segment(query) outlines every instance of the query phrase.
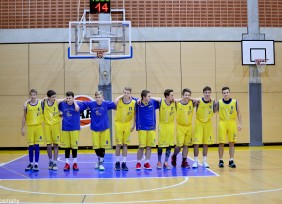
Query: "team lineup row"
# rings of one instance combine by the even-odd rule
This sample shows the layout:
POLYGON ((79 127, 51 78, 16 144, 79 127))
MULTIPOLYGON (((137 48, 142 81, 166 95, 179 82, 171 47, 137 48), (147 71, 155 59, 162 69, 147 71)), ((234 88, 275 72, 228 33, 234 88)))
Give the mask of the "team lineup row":
POLYGON ((146 90, 142 90, 140 99, 133 98, 131 95, 131 88, 125 87, 122 95, 116 98, 114 102, 104 100, 102 91, 96 91, 94 101, 81 102, 74 99, 74 93, 70 91, 66 93, 66 98, 57 100, 55 91, 51 90, 47 91, 47 98, 41 101, 37 99, 37 92, 34 88, 30 92, 30 99, 24 103, 24 113, 22 121, 22 135, 25 136, 25 126, 26 126, 29 155, 29 164, 25 170, 28 171, 39 171, 38 165, 40 150, 39 146, 47 142, 47 149, 49 160, 49 169, 57 171, 58 145, 65 149, 65 164, 64 171, 70 171, 70 151, 72 151, 73 165, 73 170, 78 170, 77 157, 77 153, 80 130, 80 112, 89 109, 91 116, 91 127, 93 148, 98 158, 95 168, 101 171, 105 170, 103 163, 104 162, 105 150, 111 147, 110 133, 109 128, 108 110, 115 109, 116 113, 115 120, 116 156, 115 171, 129 171, 126 163, 127 151, 127 147, 130 142, 129 138, 131 133, 135 127, 138 132, 139 146, 137 153, 137 159, 136 170, 142 169, 141 160, 145 151, 145 156, 144 169, 151 170, 150 160, 152 147, 156 147, 156 110, 159 109, 158 144, 158 159, 157 168, 169 170, 170 166, 168 161, 171 154, 171 149, 174 148, 174 152, 171 157, 171 163, 173 167, 177 165, 176 157, 183 147, 181 168, 190 168, 187 158, 188 154, 188 147, 194 145, 194 161, 191 168, 198 168, 199 145, 203 145, 203 168, 209 168, 207 161, 208 145, 214 144, 212 124, 211 118, 217 111, 219 115, 218 138, 219 146, 219 167, 224 167, 223 156, 224 145, 228 139, 229 145, 229 152, 230 156, 229 167, 235 168, 234 157, 234 145, 236 141, 237 131, 242 129, 242 121, 238 102, 234 99, 230 98, 230 90, 227 86, 222 88, 222 92, 223 98, 217 101, 211 98, 211 88, 207 86, 203 88, 203 97, 196 99, 191 98, 191 89, 183 89, 181 99, 174 99, 173 89, 166 89, 164 92, 164 98, 159 98, 151 97, 150 91, 146 90), (195 108, 196 116, 194 129, 192 132, 192 119, 195 108), (162 153, 164 147, 166 149, 164 162, 162 164, 162 153), (176 144, 174 144, 174 140, 175 122, 176 119, 176 144), (52 143, 54 148, 54 153, 52 159, 52 143), (122 147, 122 157, 120 156, 122 147))

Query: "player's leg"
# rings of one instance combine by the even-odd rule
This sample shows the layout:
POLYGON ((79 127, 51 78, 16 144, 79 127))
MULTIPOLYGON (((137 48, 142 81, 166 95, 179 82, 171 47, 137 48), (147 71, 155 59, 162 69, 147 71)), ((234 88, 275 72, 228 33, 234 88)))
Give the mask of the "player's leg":
POLYGON ((152 168, 150 164, 151 150, 151 148, 156 146, 155 139, 156 141, 156 134, 155 130, 149 130, 151 131, 146 131, 147 135, 146 140, 146 154, 144 168, 148 170, 151 170, 152 168))
POLYGON ((228 126, 228 134, 229 148, 229 152, 230 158, 229 163, 229 167, 234 168, 236 168, 236 166, 234 162, 235 146, 237 134, 237 125, 236 121, 229 121, 228 126))
POLYGON ((169 158, 171 153, 171 150, 174 146, 174 131, 175 127, 174 126, 174 121, 173 123, 167 124, 166 127, 167 136, 166 137, 167 141, 165 142, 169 145, 166 148, 165 158, 165 162, 164 163, 163 168, 167 170, 170 170, 171 168, 168 163, 169 158))
POLYGON ((174 149, 174 152, 171 158, 171 163, 173 167, 174 165, 174 168, 177 164, 177 156, 180 151, 182 146, 183 146, 184 142, 184 135, 183 128, 184 126, 177 124, 176 127, 177 134, 176 141, 176 145, 174 149))
POLYGON ((188 125, 190 126, 185 126, 184 137, 184 141, 182 153, 182 162, 181 167, 184 168, 190 168, 190 166, 187 160, 188 154, 188 146, 191 146, 192 144, 192 125, 188 125))
POLYGON ((123 124, 123 131, 122 146, 123 146, 122 153, 122 158, 121 169, 124 171, 128 171, 128 168, 126 164, 127 154, 128 150, 128 146, 130 143, 131 126, 131 122, 128 122, 123 124))
POLYGON ((53 164, 52 170, 56 171, 58 169, 57 166, 58 153, 59 145, 57 144, 53 144, 54 151, 54 155, 53 164))
POLYGON ((100 160, 99 169, 100 171, 104 171, 105 169, 104 165, 103 165, 105 153, 105 149, 109 149, 111 147, 110 130, 108 129, 105 130, 100 132, 99 136, 100 138, 100 160))
POLYGON ((70 159, 69 161, 70 155, 70 131, 62 131, 61 146, 61 147, 65 149, 65 164, 64 171, 69 171, 70 169, 70 159))
POLYGON ((52 155, 52 146, 51 133, 52 135, 51 126, 49 124, 45 124, 44 127, 46 140, 47 148, 47 153, 49 160, 49 170, 52 170, 53 166, 52 155))
POLYGON ((138 133, 139 147, 137 153, 137 159, 136 170, 140 170, 141 168, 141 160, 143 156, 144 150, 144 149, 146 146, 147 131, 141 130, 139 130, 138 133))
POLYGON ((209 164, 207 162, 208 149, 208 145, 213 144, 214 142, 213 137, 213 133, 212 122, 210 119, 209 121, 203 124, 204 128, 203 135, 203 167, 205 168, 209 168, 209 164))
POLYGON ((71 138, 70 139, 70 143, 71 141, 70 145, 72 150, 73 166, 73 170, 79 170, 79 168, 77 164, 77 159, 78 149, 79 137, 80 131, 78 130, 74 131, 70 131, 71 138))
POLYGON ((100 133, 98 132, 92 131, 92 138, 93 148, 96 154, 97 158, 97 162, 95 164, 95 169, 98 169, 100 164, 100 159, 101 155, 100 150, 100 133))
POLYGON ((35 129, 31 126, 28 126, 26 127, 27 131, 27 142, 29 146, 28 147, 29 163, 27 167, 26 166, 25 171, 29 171, 33 169, 33 165, 34 151, 34 133, 33 129, 35 129))
POLYGON ((199 149, 199 145, 202 144, 203 144, 203 140, 204 130, 203 123, 196 119, 195 121, 195 125, 193 138, 194 150, 194 161, 192 167, 193 168, 198 168, 198 161, 199 149))
POLYGON ((221 168, 225 167, 224 166, 223 156, 224 154, 224 146, 226 139, 226 135, 228 134, 227 131, 226 126, 226 122, 222 120, 220 120, 218 126, 218 138, 219 146, 218 150, 219 160, 218 166, 221 168))
POLYGON ((122 130, 122 124, 118 122, 115 122, 115 130, 116 146, 115 155, 116 157, 115 170, 118 171, 121 169, 120 166, 120 151, 122 144, 123 131, 122 130))
POLYGON ((143 156, 144 148, 145 147, 141 147, 139 146, 137 153, 137 159, 136 170, 140 170, 141 168, 141 160, 143 156))
POLYGON ((57 166, 58 153, 59 149, 59 145, 61 138, 61 124, 59 123, 55 125, 53 125, 52 132, 53 133, 52 136, 52 141, 54 150, 53 159, 53 166, 52 170, 56 171, 58 169, 57 166))
POLYGON ((42 124, 39 125, 34 128, 36 128, 35 133, 35 138, 36 138, 34 147, 35 149, 35 161, 33 169, 33 171, 39 171, 39 167, 38 165, 40 154, 40 149, 39 145, 42 145, 44 143, 43 136, 43 129, 42 124))

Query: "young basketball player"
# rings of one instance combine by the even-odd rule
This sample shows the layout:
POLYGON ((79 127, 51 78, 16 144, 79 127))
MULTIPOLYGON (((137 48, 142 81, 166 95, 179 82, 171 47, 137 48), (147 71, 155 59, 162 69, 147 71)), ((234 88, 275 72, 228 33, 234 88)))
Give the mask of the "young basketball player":
POLYGON ((38 162, 39 161, 40 149, 39 145, 43 144, 44 143, 43 136, 43 119, 44 121, 43 115, 42 106, 41 102, 37 99, 37 92, 35 89, 31 89, 30 92, 30 100, 24 104, 24 112, 22 120, 22 135, 25 136, 25 126, 26 124, 27 136, 27 140, 29 147, 28 146, 29 154, 29 164, 26 168, 25 170, 28 171, 32 170, 35 171, 39 171, 38 162), (35 162, 33 165, 33 158, 35 154, 35 162))
POLYGON ((205 168, 209 168, 207 161, 208 145, 214 143, 213 133, 212 120, 211 120, 216 110, 216 105, 215 101, 211 98, 211 88, 207 86, 203 88, 203 95, 204 95, 196 106, 196 117, 194 131, 193 143, 194 145, 194 162, 192 166, 192 168, 198 168, 198 163, 199 145, 203 143, 203 167, 205 168))
POLYGON ((95 94, 95 101, 88 101, 83 103, 90 109, 91 113, 91 126, 92 134, 93 148, 95 151, 98 158, 98 162, 96 163, 95 168, 101 171, 104 171, 105 169, 104 165, 103 165, 105 153, 105 149, 110 148, 111 146, 110 132, 109 127, 108 110, 115 109, 116 107, 115 103, 114 102, 106 101, 103 99, 103 92, 98 90, 95 94))
POLYGON ((79 170, 79 168, 77 164, 77 153, 79 140, 80 128, 80 111, 86 110, 86 106, 82 103, 80 102, 76 102, 74 98, 74 93, 70 91, 69 90, 66 94, 66 101, 63 102, 59 104, 59 109, 62 113, 63 120, 62 123, 61 144, 59 145, 63 148, 65 148, 65 157, 66 163, 64 169, 64 171, 69 171, 70 169, 70 150, 72 149, 73 166, 73 170, 75 171, 79 170))
POLYGON ((124 171, 128 171, 128 168, 126 164, 127 150, 127 146, 130 142, 130 132, 134 131, 135 123, 135 105, 136 101, 132 99, 131 94, 132 89, 129 87, 125 87, 123 91, 123 95, 115 100, 117 104, 116 110, 115 125, 116 148, 116 153, 115 151, 116 157, 115 170, 119 172, 120 169, 124 171), (122 163, 120 167, 120 149, 122 145, 122 163))
POLYGON ((162 164, 161 160, 163 148, 166 148, 165 159, 163 166, 164 169, 169 170, 170 168, 168 161, 171 151, 171 149, 174 145, 174 127, 175 109, 174 94, 172 89, 166 89, 164 92, 164 99, 160 98, 152 98, 160 103, 159 114, 159 128, 158 135, 159 133, 158 142, 158 158, 157 169, 161 169, 162 168, 162 164))
POLYGON ((177 156, 181 149, 181 147, 183 147, 182 154, 182 162, 181 167, 184 168, 190 168, 190 166, 187 160, 188 152, 188 147, 192 145, 192 121, 195 103, 190 97, 191 97, 191 90, 186 88, 181 92, 183 97, 180 101, 176 103, 176 121, 177 139, 176 144, 173 155, 172 156, 171 163, 174 168, 177 164, 177 156))
POLYGON ((234 162, 234 151, 235 153, 234 145, 236 141, 237 133, 237 127, 239 131, 240 131, 242 127, 242 122, 241 115, 238 103, 235 99, 230 98, 230 91, 229 87, 224 87, 223 86, 222 91, 223 98, 218 101, 217 105, 217 109, 219 114, 218 137, 219 147, 218 151, 219 157, 219 167, 222 168, 224 167, 223 157, 224 149, 224 144, 226 141, 226 136, 229 143, 229 152, 230 158, 229 163, 229 167, 233 168, 237 168, 234 162), (237 119, 238 121, 238 128, 237 125, 237 119))
POLYGON ((156 137, 156 115, 155 110, 159 108, 159 103, 156 101, 150 98, 151 97, 151 93, 147 90, 143 90, 141 93, 141 102, 140 104, 136 104, 136 129, 138 132, 139 142, 139 146, 137 154, 137 160, 136 169, 139 170, 141 169, 141 160, 143 155, 144 149, 145 147, 146 149, 146 155, 145 159, 146 159, 144 166, 145 169, 150 170, 152 169, 150 164, 149 162, 151 154, 151 147, 155 147, 156 145, 155 141, 156 137))

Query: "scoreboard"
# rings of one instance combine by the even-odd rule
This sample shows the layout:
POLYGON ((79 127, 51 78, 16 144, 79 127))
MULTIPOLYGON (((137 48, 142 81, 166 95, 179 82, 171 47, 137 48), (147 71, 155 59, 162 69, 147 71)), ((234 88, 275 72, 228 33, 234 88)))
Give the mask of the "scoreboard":
POLYGON ((110 5, 110 0, 90 0, 90 13, 93 14, 105 13, 109 13, 111 12, 110 5))

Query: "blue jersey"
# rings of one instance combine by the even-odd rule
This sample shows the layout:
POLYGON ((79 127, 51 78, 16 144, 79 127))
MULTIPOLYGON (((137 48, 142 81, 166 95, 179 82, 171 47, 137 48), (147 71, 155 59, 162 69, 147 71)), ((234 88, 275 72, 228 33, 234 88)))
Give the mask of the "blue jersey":
POLYGON ((91 130, 96 131, 96 132, 103 131, 109 128, 108 110, 115 109, 116 107, 115 103, 113 102, 107 101, 103 101, 101 105, 98 105, 96 101, 88 101, 83 103, 90 109, 91 115, 91 130))
POLYGON ((159 102, 155 101, 156 100, 151 99, 148 104, 141 103, 140 105, 136 104, 136 130, 155 130, 156 128, 156 109, 160 108, 159 107, 159 102))
POLYGON ((80 113, 86 109, 86 107, 83 103, 79 102, 77 102, 77 103, 80 108, 80 112, 77 112, 75 109, 75 108, 74 104, 70 105, 69 105, 65 102, 61 102, 59 105, 59 110, 63 113, 62 128, 63 131, 71 131, 80 130, 80 113))

